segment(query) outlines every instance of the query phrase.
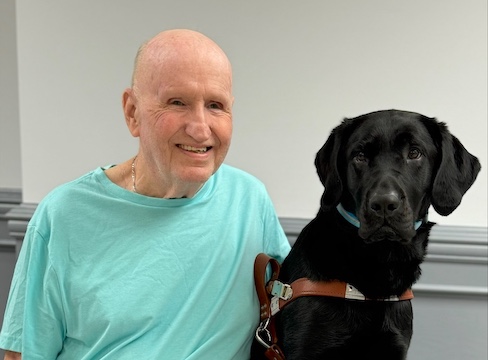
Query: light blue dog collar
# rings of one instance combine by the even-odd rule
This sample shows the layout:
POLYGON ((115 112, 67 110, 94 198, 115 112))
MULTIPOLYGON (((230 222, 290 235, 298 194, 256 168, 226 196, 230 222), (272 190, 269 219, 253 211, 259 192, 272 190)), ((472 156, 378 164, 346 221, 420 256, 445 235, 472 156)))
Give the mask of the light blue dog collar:
MULTIPOLYGON (((345 210, 341 203, 339 203, 336 208, 337 210, 343 217, 345 219, 351 224, 358 228, 360 227, 360 222, 356 215, 352 213, 345 210)), ((414 226, 415 230, 418 230, 422 224, 423 220, 419 220, 414 223, 414 226)))

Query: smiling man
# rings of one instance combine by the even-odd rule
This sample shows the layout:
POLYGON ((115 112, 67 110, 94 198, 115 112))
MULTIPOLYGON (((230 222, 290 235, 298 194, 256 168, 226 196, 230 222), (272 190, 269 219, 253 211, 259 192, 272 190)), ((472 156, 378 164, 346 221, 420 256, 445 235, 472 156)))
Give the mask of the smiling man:
POLYGON ((39 205, 28 227, 13 279, 0 339, 0 348, 8 349, 5 359, 204 359, 248 359, 253 336, 259 317, 259 305, 254 291, 253 264, 257 253, 264 252, 282 261, 287 254, 289 245, 263 184, 250 175, 223 163, 231 142, 232 128, 232 70, 226 55, 213 41, 200 33, 188 30, 169 30, 159 34, 141 47, 136 58, 132 86, 123 92, 123 109, 129 132, 140 139, 138 153, 126 162, 106 168, 98 168, 71 182, 54 189, 39 205))
POLYGON ((231 66, 225 54, 214 42, 198 33, 186 31, 170 31, 161 33, 142 47, 137 55, 132 87, 123 93, 123 104, 126 121, 132 135, 140 138, 140 147, 138 157, 120 167, 107 170, 107 175, 117 184, 130 189, 136 188, 138 192, 150 196, 165 198, 192 197, 223 162, 230 145, 232 130, 232 75, 231 66), (133 180, 132 167, 137 175, 133 180))

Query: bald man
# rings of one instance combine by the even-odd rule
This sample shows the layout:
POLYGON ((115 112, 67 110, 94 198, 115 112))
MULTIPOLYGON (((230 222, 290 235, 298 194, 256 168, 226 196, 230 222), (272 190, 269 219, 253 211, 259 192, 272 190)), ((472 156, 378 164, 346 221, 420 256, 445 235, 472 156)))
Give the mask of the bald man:
POLYGON ((0 339, 0 347, 7 350, 5 359, 199 359, 248 359, 254 330, 259 320, 259 311, 253 283, 253 262, 258 253, 265 252, 282 261, 289 251, 289 245, 263 184, 250 175, 223 163, 231 142, 232 128, 232 69, 228 58, 218 45, 201 33, 181 29, 162 32, 141 46, 137 55, 131 85, 123 94, 123 108, 127 126, 131 134, 139 139, 138 153, 124 163, 94 170, 78 179, 54 189, 42 200, 29 224, 14 274, 0 339))

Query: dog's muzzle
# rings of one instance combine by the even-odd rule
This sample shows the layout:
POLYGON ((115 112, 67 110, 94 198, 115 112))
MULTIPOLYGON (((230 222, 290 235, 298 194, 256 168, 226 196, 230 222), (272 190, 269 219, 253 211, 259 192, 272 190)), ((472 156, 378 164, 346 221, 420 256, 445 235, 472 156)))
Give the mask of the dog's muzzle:
MULTIPOLYGON (((378 234, 378 240, 386 239, 387 237, 393 240, 393 237, 399 238, 399 235, 393 236, 396 232, 392 225, 386 224, 384 218, 386 217, 382 216, 376 227, 368 227, 368 231, 367 229, 366 232, 364 226, 356 215, 346 210, 340 202, 336 208, 339 213, 346 220, 351 224, 357 228, 360 229, 359 234, 364 240, 369 239, 375 241, 375 239, 370 237, 378 231, 378 230, 384 226, 389 228, 389 234, 378 234)), ((413 237, 424 221, 425 220, 418 220, 413 223, 412 228, 408 229, 400 229, 401 232, 408 235, 405 237, 413 237)), ((382 205, 374 205, 383 208, 384 208, 386 203, 391 202, 391 199, 379 199, 377 200, 371 200, 369 203, 373 205, 377 202, 383 201, 382 205)), ((405 224, 403 225, 411 227, 409 226, 411 225, 405 224)), ((383 210, 377 210, 380 211, 385 211, 383 210)))

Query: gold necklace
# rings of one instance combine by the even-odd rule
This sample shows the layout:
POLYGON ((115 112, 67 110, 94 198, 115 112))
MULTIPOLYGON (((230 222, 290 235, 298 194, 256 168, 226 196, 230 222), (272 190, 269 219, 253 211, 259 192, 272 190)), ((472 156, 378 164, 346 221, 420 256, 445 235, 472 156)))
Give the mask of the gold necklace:
POLYGON ((131 167, 132 186, 132 191, 136 193, 137 193, 136 184, 135 164, 137 158, 137 154, 133 159, 131 167))

